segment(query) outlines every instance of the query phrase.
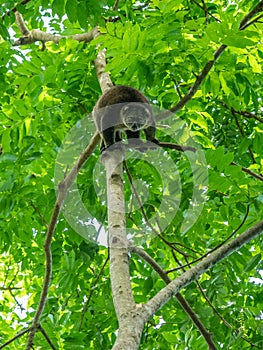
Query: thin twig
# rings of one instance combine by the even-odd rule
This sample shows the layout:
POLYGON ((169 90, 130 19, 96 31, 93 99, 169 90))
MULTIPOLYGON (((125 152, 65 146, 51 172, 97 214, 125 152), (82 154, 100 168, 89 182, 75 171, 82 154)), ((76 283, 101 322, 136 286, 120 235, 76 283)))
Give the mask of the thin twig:
POLYGON ((17 7, 20 5, 24 5, 30 2, 32 0, 24 0, 20 3, 15 5, 17 6, 14 7, 3 15, 2 16, 2 20, 3 20, 5 16, 10 16, 11 12, 16 13, 17 11, 17 7))
MULTIPOLYGON (((175 105, 167 111, 163 112, 158 115, 158 121, 166 118, 171 115, 169 112, 175 113, 182 109, 192 98, 198 90, 200 86, 220 56, 225 50, 227 47, 227 45, 223 44, 214 52, 214 58, 206 63, 203 69, 200 74, 196 78, 194 83, 183 98, 175 105)), ((261 2, 253 8, 245 17, 241 20, 239 30, 243 30, 253 23, 249 21, 252 17, 263 9, 263 1, 259 1, 261 2)))
POLYGON ((254 22, 249 22, 252 18, 255 15, 263 10, 263 1, 260 1, 245 17, 241 20, 239 29, 242 30, 246 28, 254 22))
POLYGON ((183 269, 192 265, 193 264, 202 260, 209 255, 217 250, 229 241, 242 227, 244 225, 249 213, 249 210, 250 206, 248 205, 246 209, 246 212, 241 222, 235 230, 223 241, 218 245, 212 249, 210 250, 199 258, 196 259, 186 264, 174 269, 167 271, 167 273, 170 273, 178 270, 183 269))
POLYGON ((78 329, 80 332, 84 319, 85 313, 87 312, 90 301, 95 290, 95 287, 99 280, 103 272, 105 267, 109 260, 109 255, 108 255, 103 264, 92 286, 90 290, 90 292, 86 302, 83 308, 81 315, 80 323, 78 329))
MULTIPOLYGON (((242 138, 245 138, 245 134, 243 130, 241 125, 240 124, 235 111, 232 107, 231 109, 231 112, 233 116, 238 129, 242 138)), ((250 145, 249 144, 248 149, 249 153, 253 164, 256 164, 256 161, 254 156, 253 151, 250 145)))
POLYGON ((260 15, 253 20, 242 27, 242 29, 244 29, 253 24, 257 23, 261 23, 263 22, 259 21, 263 16, 263 14, 261 15, 260 15))
MULTIPOLYGON (((205 14, 206 14, 206 11, 207 11, 207 14, 214 19, 219 23, 221 23, 221 20, 215 17, 215 16, 206 10, 205 10, 205 8, 201 5, 195 0, 190 0, 197 5, 197 6, 203 10, 204 10, 205 14)), ((205 2, 202 0, 202 4, 203 3, 205 2)))
POLYGON ((30 201, 30 204, 34 210, 41 220, 43 224, 44 224, 46 228, 48 228, 48 224, 44 217, 43 216, 40 212, 38 208, 36 207, 32 201, 30 201))
MULTIPOLYGON (((242 171, 250 175, 258 180, 262 181, 263 183, 263 176, 254 172, 247 168, 243 167, 241 167, 242 171)), ((232 162, 229 164, 236 166, 241 166, 237 164, 238 163, 232 162)))
POLYGON ((160 147, 166 148, 173 149, 184 152, 188 151, 192 152, 196 152, 197 150, 196 148, 189 146, 184 146, 168 142, 159 142, 158 145, 160 147))
POLYGON ((120 0, 116 0, 112 8, 113 11, 116 11, 118 8, 120 0))
POLYGON ((97 133, 93 135, 93 136, 89 144, 86 148, 80 155, 69 174, 67 176, 59 185, 59 190, 56 202, 53 211, 44 243, 45 261, 46 259, 45 275, 41 294, 39 303, 29 332, 27 345, 25 350, 29 350, 32 348, 35 334, 37 331, 40 324, 40 319, 44 309, 47 300, 50 283, 52 275, 52 258, 51 245, 52 239, 58 220, 59 215, 63 204, 69 190, 79 171, 94 150, 100 138, 99 134, 97 133))
MULTIPOLYGON (((240 333, 240 331, 239 330, 234 328, 220 313, 207 296, 198 280, 196 282, 198 288, 208 304, 212 309, 214 312, 218 317, 227 327, 228 328, 233 331, 234 334, 238 336, 240 333)), ((241 340, 242 339, 249 344, 250 344, 251 347, 260 348, 254 344, 248 340, 248 339, 243 336, 241 336, 241 340)))
POLYGON ((206 21, 207 26, 209 23, 209 14, 206 4, 204 0, 201 0, 203 5, 203 9, 205 13, 206 21))
POLYGON ((212 253, 202 261, 182 274, 174 280, 161 290, 145 304, 145 310, 146 308, 148 318, 154 314, 174 295, 194 281, 199 278, 202 274, 216 265, 221 261, 229 256, 236 251, 242 248, 243 246, 261 235, 263 231, 263 220, 254 225, 232 240, 221 247, 216 251, 212 253))
POLYGON ((21 337, 25 334, 29 332, 30 330, 30 328, 28 328, 19 333, 11 339, 9 340, 5 343, 1 345, 0 344, 0 349, 2 349, 13 342, 21 337))
POLYGON ((229 110, 233 111, 237 114, 238 114, 244 117, 249 119, 253 119, 259 121, 261 123, 263 123, 263 116, 258 116, 253 113, 246 111, 239 111, 233 108, 234 107, 229 107, 225 102, 221 101, 219 103, 224 107, 229 110))
POLYGON ((39 329, 39 331, 42 333, 47 342, 50 346, 52 350, 56 350, 56 348, 52 342, 50 338, 46 332, 42 327, 40 324, 39 329))

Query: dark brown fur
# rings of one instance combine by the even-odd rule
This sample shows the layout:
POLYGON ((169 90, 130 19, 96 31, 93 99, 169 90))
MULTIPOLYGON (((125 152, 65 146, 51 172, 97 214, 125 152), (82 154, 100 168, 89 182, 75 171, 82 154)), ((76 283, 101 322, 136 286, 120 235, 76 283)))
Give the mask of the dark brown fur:
POLYGON ((156 131, 155 122, 149 102, 141 92, 129 86, 115 86, 106 92, 98 101, 94 109, 93 115, 96 127, 100 134, 102 139, 101 148, 101 152, 103 151, 117 142, 121 141, 121 131, 125 132, 130 145, 133 138, 137 143, 139 143, 140 135, 140 131, 144 130, 147 141, 158 143, 158 140, 155 139, 155 133, 156 131))

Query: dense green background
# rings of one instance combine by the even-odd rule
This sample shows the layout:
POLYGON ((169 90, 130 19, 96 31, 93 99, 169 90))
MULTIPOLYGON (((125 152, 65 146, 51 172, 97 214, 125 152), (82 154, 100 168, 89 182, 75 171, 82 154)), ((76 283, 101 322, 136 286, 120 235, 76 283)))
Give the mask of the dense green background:
MULTIPOLYGON (((201 216, 187 233, 182 231, 184 216, 191 205, 193 186, 193 174, 189 164, 189 156, 170 149, 162 155, 172 159, 180 176, 181 188, 179 208, 175 217, 161 235, 174 246, 169 246, 157 237, 141 234, 140 229, 143 219, 141 211, 136 209, 127 219, 128 227, 135 232, 135 242, 141 246, 167 271, 198 258, 221 243, 242 223, 239 233, 263 218, 262 181, 242 171, 241 166, 259 174, 263 174, 263 137, 262 72, 263 54, 262 35, 263 25, 260 20, 239 32, 240 20, 259 2, 250 0, 236 1, 165 0, 137 3, 133 1, 120 1, 117 13, 112 11, 113 1, 57 0, 35 0, 17 6, 29 28, 64 35, 86 32, 99 24, 104 35, 90 43, 81 43, 65 38, 58 44, 48 42, 43 52, 39 43, 21 47, 12 47, 12 42, 21 36, 15 22, 14 1, 0 1, 0 6, 0 90, 0 137, 2 148, 0 159, 0 242, 1 250, 0 301, 0 343, 5 342, 30 325, 40 296, 44 271, 43 241, 56 197, 54 171, 61 146, 72 127, 90 113, 101 93, 93 63, 98 42, 107 48, 108 68, 113 84, 129 84, 139 89, 159 108, 173 107, 193 84, 197 76, 222 43, 228 46, 195 95, 181 111, 163 122, 171 127, 167 130, 160 128, 157 135, 160 140, 188 144, 189 134, 178 130, 178 117, 184 122, 198 146, 205 154, 209 176, 204 206, 201 216)), ((42 326, 58 349, 110 349, 114 341, 117 325, 111 296, 108 265, 102 267, 107 258, 107 249, 98 243, 83 238, 61 215, 52 244, 54 273, 47 304, 42 319, 42 326), (82 314, 85 303, 87 309, 83 319, 82 314)), ((260 245, 262 241, 258 238, 199 278, 200 287, 193 283, 182 292, 211 334, 215 342, 223 348, 232 350, 249 349, 252 343, 258 350, 263 348, 262 308, 263 304, 260 245)), ((207 349, 206 343, 175 300, 170 300, 145 327, 140 349, 207 349)), ((83 227, 84 235, 95 237, 100 222, 107 224, 105 203, 99 200, 104 191, 103 181, 96 183, 93 177, 93 169, 98 166, 99 152, 98 148, 78 176, 78 186, 81 197, 94 221, 83 227)), ((131 255, 131 279, 136 302, 145 302, 165 284, 141 259, 131 255)), ((161 177, 150 166, 132 160, 128 163, 133 179, 140 179, 150 188, 144 209, 149 217, 154 216, 163 194, 161 177)), ((75 143, 77 152, 88 143, 94 129, 92 120, 87 119, 87 138, 75 143)), ((50 349, 39 332, 35 340, 36 349, 50 349)), ((21 349, 25 347, 26 335, 11 344, 7 349, 21 349)), ((171 188, 167 190, 173 206, 179 196, 171 188)), ((131 200, 131 190, 126 176, 125 194, 127 201, 131 200)), ((72 165, 65 155, 60 166, 66 174, 66 165, 72 165)), ((176 277, 182 270, 169 274, 170 278, 176 277)))

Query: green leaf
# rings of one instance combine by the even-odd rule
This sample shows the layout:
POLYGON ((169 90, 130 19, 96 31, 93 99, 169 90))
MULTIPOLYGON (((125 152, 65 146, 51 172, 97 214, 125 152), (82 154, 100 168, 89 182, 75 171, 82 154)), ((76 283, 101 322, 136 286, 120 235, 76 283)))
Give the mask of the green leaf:
POLYGON ((162 335, 167 342, 172 344, 176 344, 177 335, 171 332, 162 332, 162 335))
POLYGON ((6 153, 10 152, 11 149, 10 144, 10 132, 11 130, 9 129, 7 129, 3 131, 1 139, 3 151, 6 153))
POLYGON ((241 49, 244 48, 255 45, 255 42, 247 38, 242 37, 238 36, 229 36, 231 37, 224 38, 222 41, 222 43, 228 46, 232 47, 241 48, 241 49))
POLYGON ((256 56, 251 55, 250 54, 248 58, 249 62, 249 63, 252 68, 252 72, 255 73, 262 73, 262 67, 257 61, 255 57, 256 56))
POLYGON ((153 287, 153 282, 152 278, 148 276, 144 283, 145 294, 146 293, 147 295, 150 291, 151 293, 151 291, 153 287))
POLYGON ((81 27, 85 29, 89 28, 88 27, 88 11, 86 2, 81 1, 81 2, 78 3, 77 8, 77 15, 78 21, 81 27))
POLYGON ((217 73, 215 72, 210 72, 210 80, 209 78, 211 90, 214 97, 218 96, 218 95, 220 91, 220 81, 217 73))
POLYGON ((192 132, 192 134, 195 140, 203 146, 203 147, 208 148, 214 149, 215 148, 213 144, 209 138, 204 135, 200 132, 192 132))
POLYGON ((110 22, 108 22, 107 21, 106 26, 107 33, 113 36, 115 36, 115 27, 114 23, 110 22))
POLYGON ((202 115, 202 113, 194 113, 196 114, 191 113, 191 114, 188 118, 190 121, 197 125, 206 132, 208 132, 208 127, 207 123, 205 119, 202 115))
POLYGON ((225 78, 224 74, 220 72, 219 75, 219 79, 221 83, 222 88, 226 95, 229 95, 231 91, 231 90, 228 86, 226 81, 225 78))
POLYGON ((3 39, 8 41, 9 39, 10 41, 10 36, 8 31, 4 25, 0 22, 0 37, 1 35, 3 39))
POLYGON ((52 5, 52 11, 53 15, 57 15, 56 14, 61 18, 64 14, 64 0, 53 0, 52 5))
MULTIPOLYGON (((215 0, 206 2, 208 12, 186 0, 147 1, 118 1, 118 10, 112 11, 115 0, 59 0, 21 1, 10 0, 0 2, 1 25, 0 62, 0 283, 1 292, 0 315, 1 344, 6 344, 30 324, 39 305, 46 265, 44 244, 48 229, 57 224, 52 240, 52 277, 41 322, 55 349, 111 349, 118 335, 118 326, 112 298, 111 281, 115 272, 121 274, 122 266, 108 263, 107 226, 118 228, 119 223, 108 222, 105 170, 97 147, 83 166, 70 189, 64 187, 68 182, 61 182, 70 174, 79 156, 93 138, 95 127, 90 115, 101 93, 94 61, 99 50, 105 48, 107 59, 106 69, 114 85, 130 85, 140 90, 153 105, 155 111, 171 108, 181 101, 181 109, 158 123, 156 137, 162 142, 198 147, 198 152, 184 152, 161 147, 143 152, 127 150, 127 164, 132 178, 124 171, 123 178, 127 235, 132 245, 140 247, 174 279, 180 275, 178 264, 185 264, 186 254, 191 266, 231 236, 227 244, 240 233, 253 228, 263 217, 262 182, 246 169, 260 175, 263 171, 262 122, 263 100, 262 67, 263 55, 261 22, 255 22, 242 31, 238 29, 243 18, 254 9, 258 2, 254 0, 230 1, 215 0), (59 44, 47 42, 43 51, 34 43, 17 47, 10 47, 8 31, 15 30, 14 37, 20 37, 13 10, 16 4, 29 30, 38 29, 71 37, 62 39, 59 44), (96 26, 101 28, 101 35, 88 44, 72 40, 73 35, 89 31, 96 26), (203 81, 201 73, 222 43, 228 44, 203 81), (66 196, 64 206, 59 209, 60 197, 56 191, 58 187, 66 196), (52 214, 60 210, 60 215, 52 221, 52 214), (201 84, 195 92, 195 81, 201 84), (231 234, 242 225, 237 235, 231 234), (188 101, 189 92, 195 95, 188 101)), ((262 350, 262 282, 261 270, 262 250, 260 239, 254 239, 202 275, 199 280, 208 297, 230 323, 242 330, 237 338, 218 318, 213 309, 204 305, 202 296, 193 282, 181 291, 212 336, 217 348, 236 350, 254 347, 262 350)), ((172 297, 148 321, 143 331, 140 349, 206 350, 208 345, 178 303, 172 297)), ((166 285, 141 256, 131 253, 125 270, 131 272, 131 286, 136 302, 144 305, 166 285)), ((34 347, 45 350, 49 345, 40 334, 35 334, 34 347)), ((9 348, 25 349, 27 340, 26 335, 13 341, 9 348)), ((253 22, 261 13, 253 13, 253 22)))
POLYGON ((260 253, 256 255, 244 266, 244 272, 248 272, 254 269, 258 264, 261 260, 261 253, 260 253))
POLYGON ((136 50, 139 44, 140 31, 140 27, 138 25, 134 25, 130 22, 128 22, 125 27, 124 30, 123 40, 122 44, 124 51, 125 52, 129 53, 130 52, 134 53, 136 50))
POLYGON ((78 19, 77 12, 78 14, 77 7, 78 9, 78 4, 77 0, 67 0, 65 7, 65 10, 69 20, 72 23, 76 23, 78 19))

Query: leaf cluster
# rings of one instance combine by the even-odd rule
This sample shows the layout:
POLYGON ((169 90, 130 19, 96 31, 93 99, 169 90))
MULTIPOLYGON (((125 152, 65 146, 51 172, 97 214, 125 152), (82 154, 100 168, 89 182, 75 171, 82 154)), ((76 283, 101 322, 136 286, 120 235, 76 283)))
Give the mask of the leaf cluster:
MULTIPOLYGON (((0 69, 0 137, 1 141, 0 170, 0 232, 1 258, 0 295, 3 301, 0 308, 0 342, 4 343, 30 324, 41 293, 44 269, 43 242, 56 197, 56 187, 67 173, 78 155, 88 143, 94 131, 93 121, 88 116, 101 93, 93 63, 99 44, 107 49, 108 70, 115 84, 126 84, 139 88, 157 108, 171 108, 185 95, 207 62, 212 59, 215 51, 222 43, 228 46, 203 82, 200 89, 181 111, 161 122, 168 128, 158 128, 157 136, 161 141, 194 146, 198 149, 197 155, 165 149, 150 150, 143 154, 131 154, 126 164, 132 179, 131 185, 128 172, 123 172, 129 238, 154 258, 168 274, 171 279, 233 235, 237 235, 262 218, 262 181, 252 175, 262 175, 263 159, 262 71, 263 53, 261 41, 263 27, 260 19, 244 30, 239 30, 240 21, 258 2, 250 0, 234 1, 151 1, 138 4, 133 1, 120 1, 118 10, 112 11, 114 1, 54 0, 29 1, 25 5, 10 1, 0 1, 1 64, 0 69), (8 41, 12 35, 20 36, 15 21, 14 6, 23 14, 30 30, 38 28, 62 35, 71 35, 89 30, 98 24, 102 35, 90 44, 76 42, 70 38, 61 40, 59 44, 47 43, 43 52, 37 44, 19 49, 12 48, 8 41)), ((107 259, 106 236, 107 225, 106 214, 107 209, 104 171, 97 149, 80 173, 71 193, 80 195, 65 203, 65 209, 72 213, 71 222, 65 212, 60 217, 52 245, 54 273, 48 300, 41 323, 56 348, 99 349, 112 347, 116 336, 117 324, 111 297, 108 265, 103 266, 107 259)), ((193 283, 182 292, 218 345, 232 350, 262 347, 262 240, 258 238, 206 273, 199 280, 200 287, 193 283)), ((206 349, 208 345, 175 299, 171 299, 146 325, 141 349, 206 349)), ((131 254, 131 282, 137 303, 144 303, 163 287, 164 283, 146 262, 131 254)), ((10 345, 9 349, 24 348, 27 339, 23 336, 10 345)), ((49 348, 39 332, 34 342, 43 348, 49 348)))

